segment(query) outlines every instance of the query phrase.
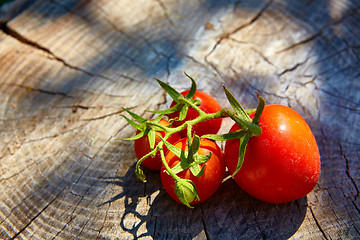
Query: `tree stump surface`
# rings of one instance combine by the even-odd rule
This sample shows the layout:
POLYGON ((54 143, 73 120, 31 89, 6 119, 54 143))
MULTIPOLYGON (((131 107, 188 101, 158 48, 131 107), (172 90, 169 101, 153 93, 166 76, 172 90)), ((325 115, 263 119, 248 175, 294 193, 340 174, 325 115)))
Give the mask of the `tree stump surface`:
MULTIPOLYGON (((303 1, 272 0, 268 1, 164 0, 136 0, 108 1, 74 0, 10 1, 1 7, 1 15, 0 49, 0 239, 246 239, 360 239, 360 140, 360 2, 355 0, 303 1), (306 197, 286 204, 268 204, 255 199, 241 190, 231 178, 227 178, 216 193, 207 201, 190 210, 172 200, 163 189, 158 172, 146 171, 147 183, 139 182, 134 173, 136 159, 132 142, 114 140, 134 135, 135 131, 121 116, 124 106, 147 118, 152 116, 144 111, 168 107, 171 101, 152 78, 159 78, 180 90, 188 88, 191 82, 183 75, 184 70, 196 80, 199 89, 211 94, 224 106, 229 105, 220 84, 225 84, 245 107, 251 108, 257 105, 256 90, 270 103, 277 103, 292 107, 307 121, 317 140, 321 155, 322 169, 320 180, 314 190, 306 197)), ((225 121, 222 131, 228 130, 231 122, 225 121)))

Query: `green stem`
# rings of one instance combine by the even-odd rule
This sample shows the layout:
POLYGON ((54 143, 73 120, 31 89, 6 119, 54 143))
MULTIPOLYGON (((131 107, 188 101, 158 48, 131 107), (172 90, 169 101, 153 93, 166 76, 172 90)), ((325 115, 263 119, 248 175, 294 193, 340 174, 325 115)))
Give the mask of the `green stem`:
POLYGON ((207 114, 196 105, 196 104, 189 100, 183 97, 179 97, 179 101, 185 103, 191 107, 199 113, 199 117, 200 116, 207 114))
POLYGON ((188 121, 180 126, 174 128, 163 126, 159 124, 151 122, 148 123, 163 129, 166 133, 174 134, 175 132, 179 132, 192 126, 198 123, 203 122, 207 120, 229 117, 231 118, 243 128, 247 129, 251 132, 253 136, 259 136, 261 133, 261 128, 256 124, 248 121, 248 120, 240 118, 233 109, 227 108, 223 108, 219 111, 214 113, 209 113, 209 114, 204 112, 195 105, 190 102, 184 98, 185 100, 191 104, 192 104, 191 107, 197 108, 199 111, 199 116, 196 118, 188 121))
MULTIPOLYGON (((200 109, 197 105, 185 98, 181 97, 180 96, 179 100, 193 108, 199 113, 198 117, 192 120, 190 120, 179 126, 175 128, 164 126, 158 123, 154 123, 153 121, 149 121, 147 124, 155 126, 165 131, 166 133, 163 139, 166 141, 173 133, 179 132, 185 129, 187 130, 187 136, 188 144, 190 145, 192 136, 191 132, 192 126, 203 121, 221 118, 229 117, 235 121, 242 128, 250 134, 250 136, 259 136, 261 133, 261 128, 257 124, 265 103, 262 98, 258 96, 260 101, 257 110, 255 117, 255 121, 251 122, 239 116, 233 109, 227 108, 223 108, 219 111, 214 113, 206 113, 200 109)), ((167 163, 165 157, 163 149, 164 144, 161 140, 154 149, 143 157, 137 162, 136 167, 137 171, 139 171, 141 162, 146 158, 152 155, 155 155, 157 151, 160 151, 161 158, 166 170, 174 179, 176 182, 180 179, 171 169, 167 163)))
POLYGON ((189 147, 191 143, 192 133, 192 125, 187 124, 187 139, 188 145, 189 147))
POLYGON ((164 166, 166 170, 175 181, 175 182, 178 181, 179 181, 180 177, 175 174, 171 169, 167 163, 165 157, 164 152, 162 146, 161 146, 159 150, 160 150, 161 159, 164 166))

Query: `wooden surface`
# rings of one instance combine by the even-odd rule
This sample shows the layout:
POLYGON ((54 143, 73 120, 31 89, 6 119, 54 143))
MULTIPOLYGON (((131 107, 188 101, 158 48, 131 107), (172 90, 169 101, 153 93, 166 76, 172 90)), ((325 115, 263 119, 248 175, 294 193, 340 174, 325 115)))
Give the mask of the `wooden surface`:
MULTIPOLYGON (((359 0, 285 1, 148 0, 86 0, 39 0, 35 1, 13 1, 5 7, 16 9, 2 19, 0 36, 0 239, 248 239, 360 239, 360 199, 359 194, 360 172, 360 23, 359 0), (256 90, 270 103, 279 103, 292 107, 304 117, 315 134, 321 153, 322 171, 319 183, 308 196, 288 204, 274 205, 264 203, 247 195, 231 179, 227 179, 212 198, 190 210, 174 202, 163 190, 158 173, 147 171, 148 181, 145 185, 134 176, 135 157, 132 142, 120 142, 113 139, 132 136, 135 132, 120 116, 123 106, 146 117, 152 117, 143 110, 164 108, 171 102, 152 78, 159 78, 182 90, 189 87, 190 83, 183 74, 184 70, 196 79, 200 90, 210 93, 224 106, 228 105, 220 83, 225 84, 246 108, 256 107, 256 90)), ((225 123, 222 131, 228 129, 230 122, 225 123)))

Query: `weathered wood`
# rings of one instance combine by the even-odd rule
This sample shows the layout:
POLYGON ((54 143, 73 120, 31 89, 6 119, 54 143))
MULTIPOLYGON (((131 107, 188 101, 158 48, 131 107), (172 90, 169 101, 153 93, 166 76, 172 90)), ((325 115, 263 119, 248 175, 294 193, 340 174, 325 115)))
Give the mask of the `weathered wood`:
MULTIPOLYGON (((360 161, 360 93, 360 17, 358 1, 177 1, 170 0, 106 1, 39 0, 17 2, 31 4, 3 24, 0 33, 0 193, 0 239, 134 239, 142 237, 160 239, 354 239, 360 237, 360 205, 359 199, 360 161), (267 204, 250 197, 239 188, 231 178, 227 178, 214 197, 190 210, 174 202, 162 188, 158 173, 147 171, 148 181, 145 185, 134 176, 135 157, 132 142, 114 142, 114 138, 131 136, 135 132, 120 116, 123 112, 122 107, 128 107, 138 114, 151 117, 144 109, 164 108, 170 101, 151 78, 156 77, 168 82, 180 90, 190 86, 182 71, 187 72, 197 80, 200 89, 210 93, 223 105, 228 105, 220 85, 224 83, 246 107, 255 107, 257 90, 270 103, 278 103, 291 106, 305 118, 314 132, 319 145, 322 163, 321 179, 315 189, 306 197, 290 203, 278 205, 267 204)), ((225 122, 223 132, 228 129, 230 121, 225 122)))

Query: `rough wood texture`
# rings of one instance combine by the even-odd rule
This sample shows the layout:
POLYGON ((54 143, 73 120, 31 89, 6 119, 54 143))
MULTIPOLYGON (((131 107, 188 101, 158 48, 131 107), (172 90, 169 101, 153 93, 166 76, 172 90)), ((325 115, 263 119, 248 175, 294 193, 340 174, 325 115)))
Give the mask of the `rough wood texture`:
POLYGON ((360 199, 359 194, 360 172, 360 25, 359 0, 300 1, 278 1, 154 0, 93 1, 89 0, 40 0, 36 1, 17 1, 27 5, 1 26, 0 37, 0 239, 135 239, 139 238, 172 239, 350 239, 360 238, 360 199), (142 184, 134 175, 135 158, 132 142, 117 142, 114 138, 131 136, 135 132, 120 116, 123 107, 131 108, 135 112, 150 118, 143 110, 164 108, 170 101, 151 78, 156 77, 168 82, 180 90, 190 86, 182 71, 186 71, 198 81, 199 89, 209 92, 223 105, 227 105, 220 83, 224 83, 246 107, 256 107, 256 90, 270 103, 278 103, 291 106, 305 118, 314 132, 321 152, 322 172, 318 185, 308 196, 288 204, 274 205, 263 203, 247 195, 231 179, 227 179, 211 199, 191 210, 176 203, 163 191, 158 173, 147 171, 148 183, 142 184))

